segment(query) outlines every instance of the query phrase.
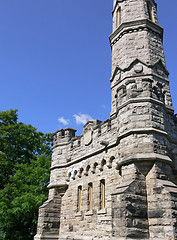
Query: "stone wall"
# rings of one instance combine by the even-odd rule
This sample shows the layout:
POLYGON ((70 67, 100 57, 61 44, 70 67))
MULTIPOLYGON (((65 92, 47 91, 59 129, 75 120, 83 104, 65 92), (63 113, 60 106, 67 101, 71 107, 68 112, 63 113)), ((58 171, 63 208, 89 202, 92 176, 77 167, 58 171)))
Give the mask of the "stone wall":
MULTIPOLYGON (((120 179, 119 171, 116 168, 116 163, 114 158, 110 160, 108 156, 113 156, 109 150, 106 154, 99 154, 88 159, 83 167, 83 171, 80 175, 75 177, 75 179, 70 182, 68 189, 63 199, 63 202, 61 216, 61 221, 60 236, 65 238, 69 236, 72 238, 77 238, 76 235, 80 239, 87 239, 88 236, 91 239, 96 239, 101 237, 111 237, 112 227, 112 220, 111 197, 111 193, 116 190, 116 187, 120 179), (106 204, 104 209, 100 209, 100 182, 103 178, 105 181, 105 200, 106 204), (89 182, 93 184, 93 209, 89 212, 88 201, 88 186, 89 182), (80 213, 77 210, 77 192, 78 186, 82 186, 82 204, 80 213), (88 171, 85 171, 89 163, 90 167, 88 171), (105 155, 105 159, 104 159, 103 155, 105 155)), ((114 149, 111 150, 114 152, 114 149)))

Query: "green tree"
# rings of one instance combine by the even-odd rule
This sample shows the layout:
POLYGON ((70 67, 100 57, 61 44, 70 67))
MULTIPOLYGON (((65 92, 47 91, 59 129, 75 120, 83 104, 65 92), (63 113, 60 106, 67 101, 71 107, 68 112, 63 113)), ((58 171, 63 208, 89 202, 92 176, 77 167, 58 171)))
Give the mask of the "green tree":
POLYGON ((18 122, 17 110, 1 111, 0 114, 0 239, 9 240, 32 240, 36 231, 36 227, 38 211, 38 207, 47 199, 47 189, 46 187, 49 181, 49 175, 51 151, 52 134, 45 134, 41 132, 37 132, 33 126, 18 122))

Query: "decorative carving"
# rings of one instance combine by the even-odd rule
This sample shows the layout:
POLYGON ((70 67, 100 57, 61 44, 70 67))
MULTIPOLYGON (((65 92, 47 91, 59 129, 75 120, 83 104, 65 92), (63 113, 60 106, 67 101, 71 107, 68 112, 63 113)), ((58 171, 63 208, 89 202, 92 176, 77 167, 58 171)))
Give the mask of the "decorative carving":
POLYGON ((119 98, 124 96, 125 94, 126 96, 126 86, 125 85, 121 85, 117 90, 117 94, 119 98))
POLYGON ((153 90, 153 98, 157 99, 164 102, 165 100, 164 92, 163 91, 163 86, 161 84, 157 83, 158 84, 154 86, 152 90, 153 90))
POLYGON ((119 70, 116 75, 116 78, 118 82, 121 78, 121 71, 119 70))
MULTIPOLYGON (((84 137, 83 135, 84 143, 86 146, 90 144, 91 144, 91 143, 93 139, 93 130, 96 126, 97 127, 99 128, 99 124, 100 126, 101 121, 92 119, 93 120, 89 120, 84 126, 83 129, 84 137)), ((101 129, 98 129, 98 136, 99 134, 99 130, 101 129)))
POLYGON ((143 72, 143 66, 142 65, 138 65, 134 67, 134 71, 137 73, 139 73, 143 72))
POLYGON ((84 143, 87 147, 90 143, 91 145, 91 143, 93 139, 93 131, 90 127, 89 129, 85 129, 84 136, 84 143))
POLYGON ((162 76, 163 76, 163 72, 164 73, 161 69, 157 68, 157 73, 162 76))

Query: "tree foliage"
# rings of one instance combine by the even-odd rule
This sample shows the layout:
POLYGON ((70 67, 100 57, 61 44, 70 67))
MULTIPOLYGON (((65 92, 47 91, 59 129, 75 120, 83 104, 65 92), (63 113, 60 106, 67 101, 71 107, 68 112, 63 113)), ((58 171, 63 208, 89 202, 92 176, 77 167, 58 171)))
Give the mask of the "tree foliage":
POLYGON ((1 111, 0 114, 0 239, 9 240, 32 240, 36 231, 36 227, 38 211, 38 208, 47 197, 47 189, 46 187, 49 181, 49 173, 51 153, 52 134, 45 134, 36 130, 33 126, 18 122, 17 110, 1 111))

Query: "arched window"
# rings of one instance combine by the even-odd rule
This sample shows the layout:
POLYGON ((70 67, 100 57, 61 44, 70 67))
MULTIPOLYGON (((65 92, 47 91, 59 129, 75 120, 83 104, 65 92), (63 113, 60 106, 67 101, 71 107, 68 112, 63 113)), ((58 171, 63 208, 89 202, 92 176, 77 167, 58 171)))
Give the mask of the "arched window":
POLYGON ((81 210, 82 194, 82 186, 78 186, 78 195, 77 193, 78 197, 78 200, 77 203, 78 201, 77 206, 77 211, 80 212, 81 210))
POLYGON ((153 11, 151 3, 148 1, 147 4, 148 13, 149 17, 150 20, 153 21, 153 11))
POLYGON ((88 185, 88 210, 91 211, 92 209, 92 203, 93 199, 92 201, 93 191, 93 185, 94 184, 90 183, 88 185))
POLYGON ((117 14, 116 19, 117 17, 116 22, 116 27, 120 27, 119 26, 121 23, 121 7, 119 7, 117 11, 117 14))
POLYGON ((105 208, 105 181, 103 178, 100 182, 100 208, 103 209, 105 208))

